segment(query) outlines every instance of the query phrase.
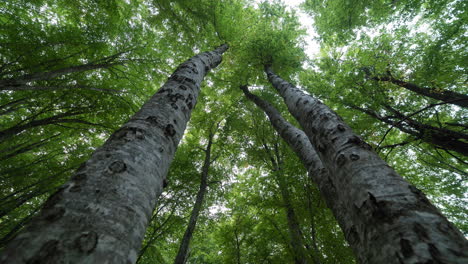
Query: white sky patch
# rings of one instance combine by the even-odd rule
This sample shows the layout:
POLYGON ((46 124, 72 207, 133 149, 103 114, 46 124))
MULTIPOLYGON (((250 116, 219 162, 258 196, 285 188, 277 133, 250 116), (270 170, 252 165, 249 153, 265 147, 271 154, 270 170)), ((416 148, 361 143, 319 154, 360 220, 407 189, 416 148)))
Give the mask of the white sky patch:
POLYGON ((314 58, 319 55, 320 49, 320 45, 317 39, 318 35, 314 29, 312 25, 313 25, 313 21, 312 17, 303 12, 298 6, 304 2, 304 0, 284 0, 283 2, 291 9, 295 9, 299 18, 299 22, 301 23, 302 27, 307 30, 307 35, 305 38, 306 43, 305 50, 306 55, 310 58, 314 58))

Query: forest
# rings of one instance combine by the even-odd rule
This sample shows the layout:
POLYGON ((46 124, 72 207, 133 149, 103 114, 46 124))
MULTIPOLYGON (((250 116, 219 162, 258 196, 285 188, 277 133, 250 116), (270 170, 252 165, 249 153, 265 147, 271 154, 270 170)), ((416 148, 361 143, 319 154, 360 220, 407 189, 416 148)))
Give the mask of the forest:
POLYGON ((0 0, 0 263, 140 263, 326 264, 330 263, 429 264, 468 263, 468 71, 468 1, 458 0, 268 0, 0 0))

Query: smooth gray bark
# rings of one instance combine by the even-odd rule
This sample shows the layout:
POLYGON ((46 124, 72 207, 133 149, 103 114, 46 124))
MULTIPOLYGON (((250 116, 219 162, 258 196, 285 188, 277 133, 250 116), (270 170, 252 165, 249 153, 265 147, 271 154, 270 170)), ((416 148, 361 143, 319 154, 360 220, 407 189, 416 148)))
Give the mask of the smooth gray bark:
POLYGON ((220 63, 222 53, 227 50, 227 45, 223 45, 213 51, 202 53, 181 64, 159 91, 125 124, 110 137, 103 146, 97 149, 89 160, 80 167, 69 182, 65 184, 47 200, 38 216, 33 219, 30 225, 13 240, 4 250, 0 259, 0 263, 127 263, 135 263, 138 252, 154 207, 163 188, 168 169, 197 99, 202 81, 206 73, 220 63))
MULTIPOLYGON (((255 95, 249 92, 247 86, 240 86, 241 89, 247 98, 253 102, 266 113, 273 127, 283 139, 298 156, 308 172, 308 174, 312 181, 317 184, 321 193, 329 207, 336 207, 334 202, 336 194, 330 183, 331 181, 327 171, 324 167, 314 148, 304 132, 285 120, 278 110, 266 101, 255 95)), ((314 243, 314 249, 316 254, 313 255, 313 261, 318 264, 321 262, 316 255, 320 254, 314 243)), ((315 234, 310 235, 315 236, 315 234)))
POLYGON ((331 185, 336 195, 335 206, 330 207, 345 234, 346 239, 353 249, 360 263, 468 263, 468 243, 459 230, 444 217, 428 200, 422 192, 402 178, 375 153, 368 144, 352 132, 339 116, 321 102, 280 78, 267 66, 265 70, 269 80, 283 98, 291 114, 299 121, 310 141, 314 144, 324 165, 329 171, 331 185))
POLYGON ((174 264, 183 264, 187 261, 189 247, 192 236, 195 229, 198 217, 201 210, 208 185, 208 173, 212 162, 211 157, 211 150, 213 139, 214 134, 210 133, 208 140, 207 146, 205 150, 205 156, 202 168, 200 185, 197 194, 195 203, 191 213, 190 219, 180 244, 178 252, 175 259, 174 264))

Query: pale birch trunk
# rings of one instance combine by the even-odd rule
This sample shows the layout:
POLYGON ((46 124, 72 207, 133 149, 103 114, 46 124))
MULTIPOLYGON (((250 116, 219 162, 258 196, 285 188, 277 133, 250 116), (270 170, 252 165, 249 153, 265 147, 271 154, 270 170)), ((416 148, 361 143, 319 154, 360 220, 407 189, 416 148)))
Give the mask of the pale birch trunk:
POLYGON ((459 230, 450 223, 428 200, 422 192, 402 178, 375 153, 368 144, 352 132, 339 116, 321 102, 280 78, 267 66, 265 70, 270 81, 283 98, 293 116, 299 121, 310 141, 314 144, 324 165, 329 171, 331 187, 336 195, 335 205, 331 208, 360 263, 468 263, 468 243, 459 230))
POLYGON ((53 195, 48 199, 39 215, 32 220, 31 224, 6 246, 1 257, 1 263, 97 263, 102 264, 135 263, 147 225, 159 195, 163 190, 166 174, 197 99, 202 81, 207 72, 221 63, 221 55, 227 49, 227 45, 223 45, 213 51, 200 54, 181 64, 159 91, 125 124, 109 138, 105 144, 96 150, 90 159, 79 168, 70 181, 65 184, 53 195))

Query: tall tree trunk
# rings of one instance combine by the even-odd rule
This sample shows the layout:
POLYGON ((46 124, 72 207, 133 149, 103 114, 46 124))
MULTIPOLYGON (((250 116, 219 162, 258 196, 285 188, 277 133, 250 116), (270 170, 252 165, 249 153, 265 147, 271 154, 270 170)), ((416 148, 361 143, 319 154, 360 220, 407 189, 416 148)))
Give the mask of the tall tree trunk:
POLYGON ((422 192, 402 178, 373 151, 369 145, 356 136, 337 114, 313 97, 304 93, 296 87, 277 76, 269 67, 265 67, 268 78, 283 98, 290 112, 299 122, 310 140, 316 147, 323 163, 330 172, 331 185, 336 195, 335 206, 331 208, 360 263, 468 263, 468 243, 459 230, 450 223, 428 200, 422 192))
POLYGON ((205 150, 205 157, 201 173, 201 180, 195 203, 191 213, 190 219, 187 227, 181 242, 178 252, 175 259, 174 264, 183 264, 186 262, 190 241, 193 235, 196 225, 199 214, 201 210, 208 185, 207 181, 209 169, 212 163, 211 156, 211 150, 213 139, 214 134, 210 133, 207 146, 205 150))
POLYGON ((12 241, 6 247, 0 259, 0 263, 135 263, 143 239, 146 227, 158 198, 163 188, 168 169, 197 99, 201 83, 208 70, 217 66, 221 61, 221 55, 227 49, 227 45, 223 45, 213 51, 200 54, 181 64, 159 91, 125 124, 108 139, 105 144, 94 152, 91 158, 80 167, 69 182, 63 185, 44 205, 39 216, 32 220, 31 224, 12 241))
MULTIPOLYGON (((317 184, 321 193, 325 199, 329 207, 336 207, 334 202, 336 195, 335 191, 330 184, 331 180, 327 172, 309 140, 304 132, 291 124, 282 117, 278 110, 266 101, 249 92, 247 86, 240 86, 241 89, 247 98, 253 102, 266 113, 273 127, 283 139, 298 156, 308 172, 309 177, 317 184)), ((319 258, 317 257, 320 253, 314 243, 315 253, 313 257, 314 263, 320 264, 319 258)), ((313 236, 316 234, 310 234, 313 236)))
POLYGON ((468 95, 463 94, 448 90, 443 89, 442 91, 436 91, 440 89, 433 89, 426 87, 421 87, 413 83, 407 82, 400 80, 396 79, 390 75, 384 75, 386 76, 374 77, 370 77, 371 80, 382 81, 389 82, 419 94, 425 96, 451 104, 457 105, 461 107, 468 108, 468 95))
POLYGON ((269 148, 266 142, 263 142, 263 146, 272 164, 272 172, 275 177, 278 184, 286 213, 286 218, 288 226, 289 239, 289 243, 291 247, 295 264, 306 264, 310 262, 306 253, 305 249, 305 245, 303 235, 294 209, 292 204, 288 187, 284 177, 285 177, 283 169, 283 160, 279 150, 278 141, 276 141, 273 147, 274 147, 273 151, 269 148))
POLYGON ((284 175, 278 170, 276 175, 278 179, 278 183, 286 212, 287 221, 289 232, 290 239, 290 243, 294 253, 294 260, 296 264, 304 264, 309 263, 307 255, 305 249, 305 245, 303 235, 295 211, 291 202, 289 190, 287 185, 284 179, 284 175))

